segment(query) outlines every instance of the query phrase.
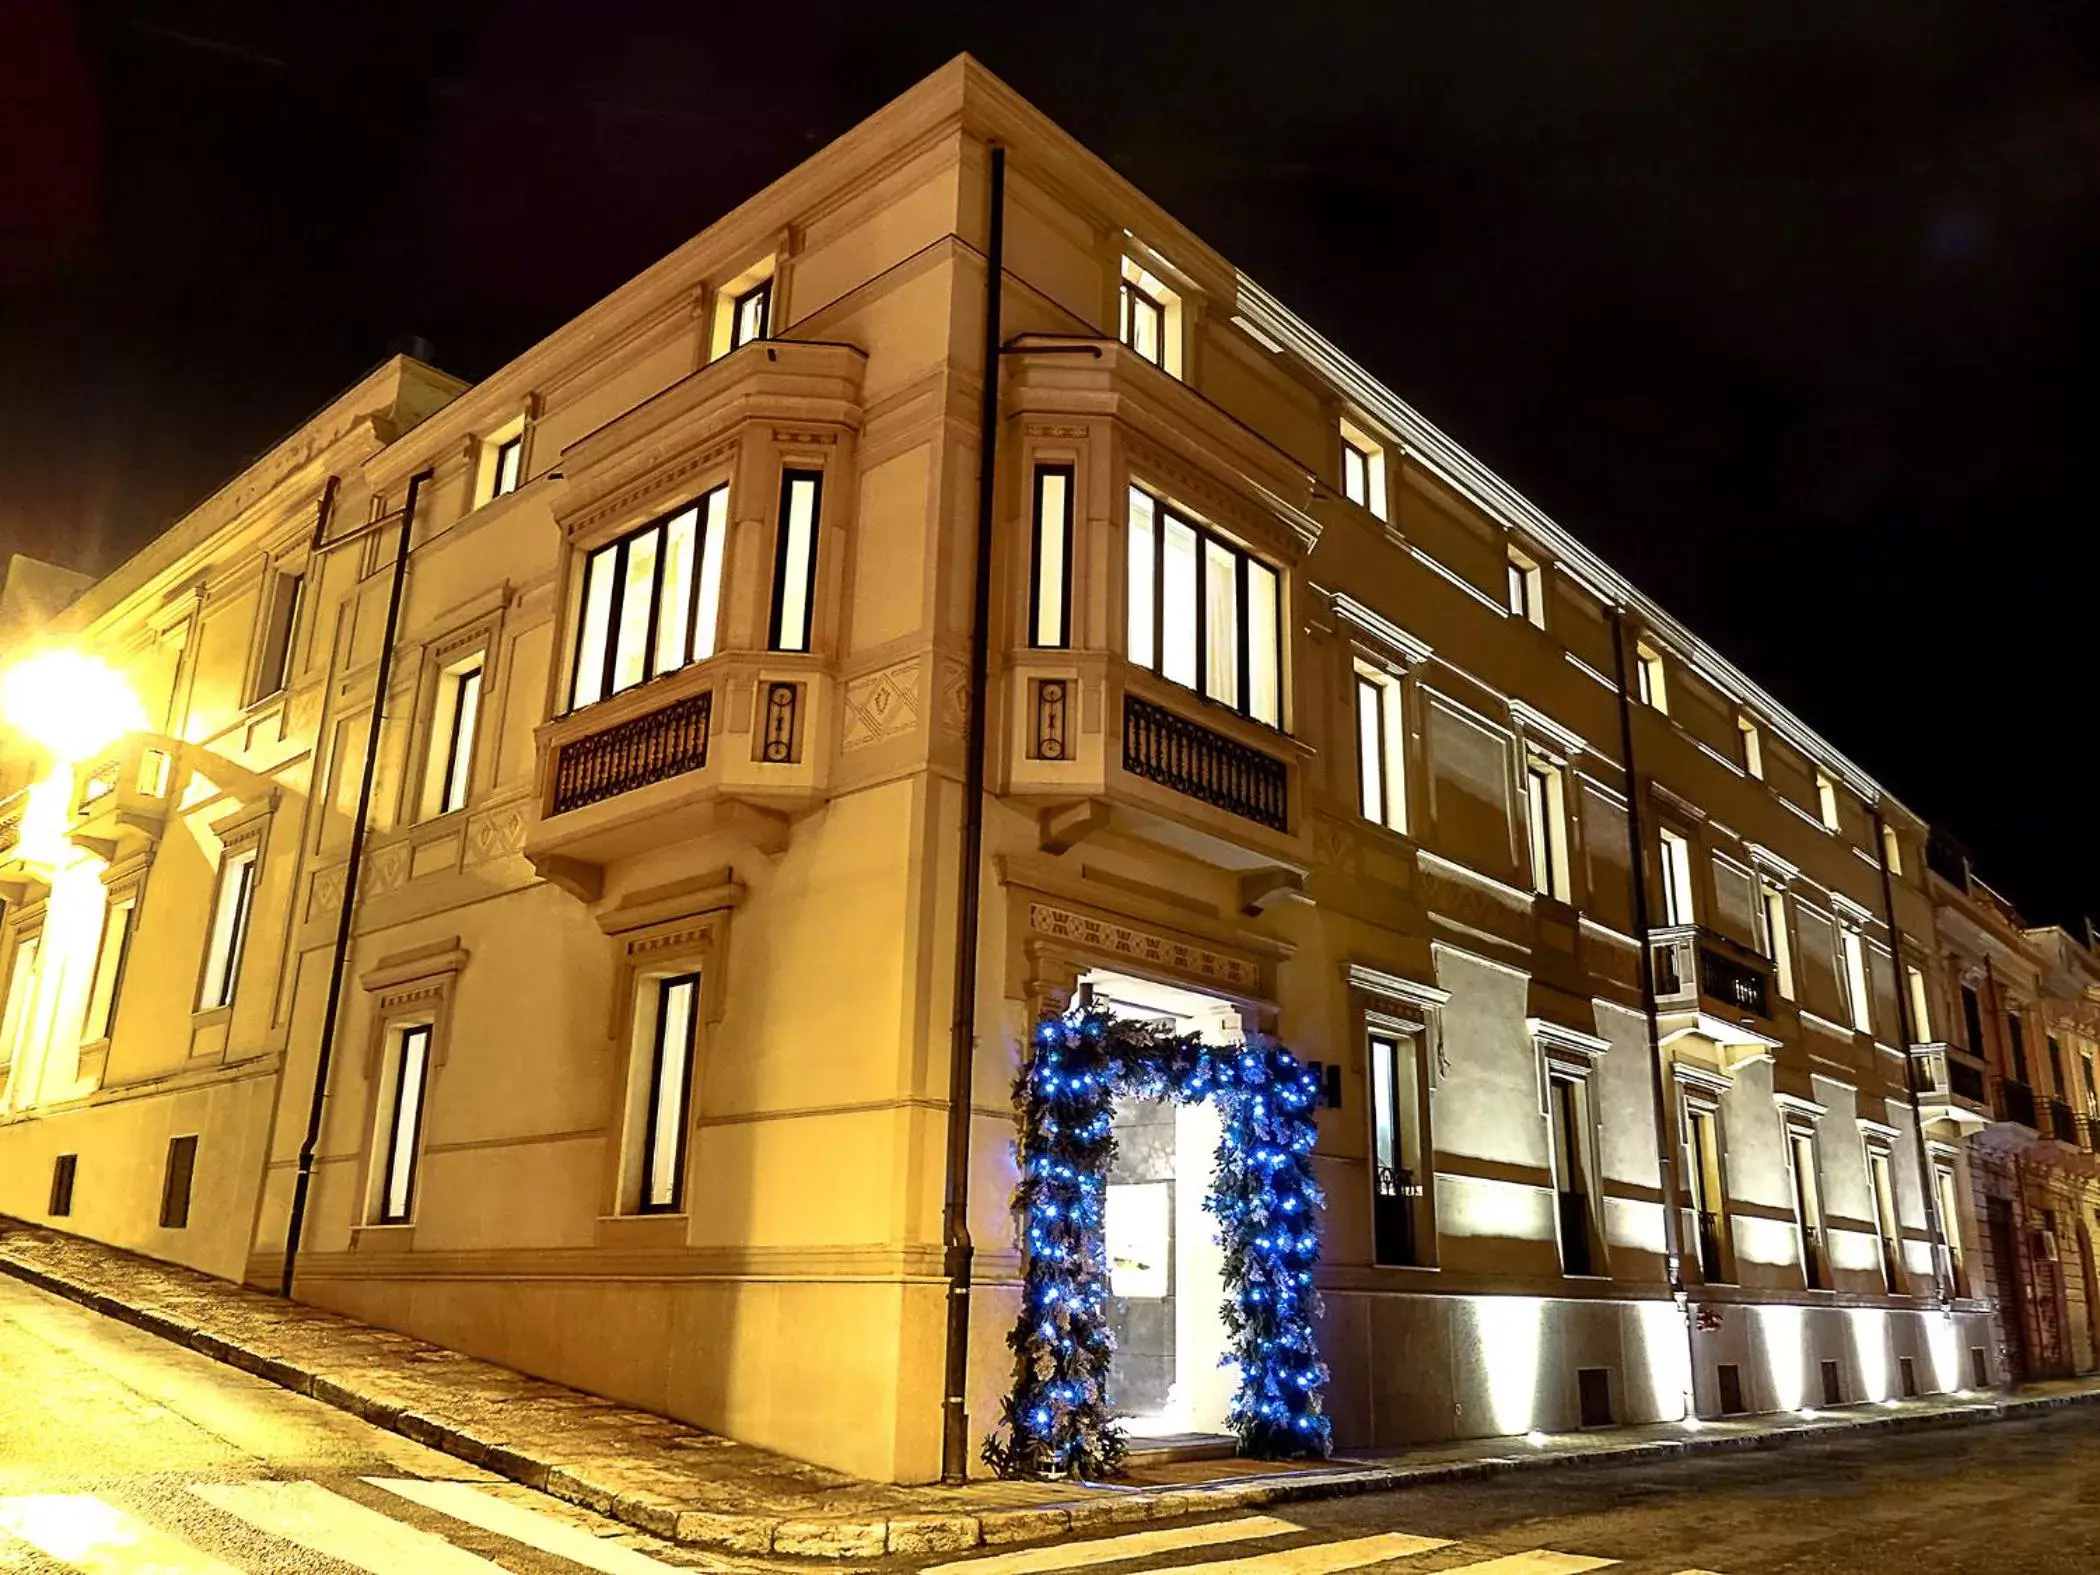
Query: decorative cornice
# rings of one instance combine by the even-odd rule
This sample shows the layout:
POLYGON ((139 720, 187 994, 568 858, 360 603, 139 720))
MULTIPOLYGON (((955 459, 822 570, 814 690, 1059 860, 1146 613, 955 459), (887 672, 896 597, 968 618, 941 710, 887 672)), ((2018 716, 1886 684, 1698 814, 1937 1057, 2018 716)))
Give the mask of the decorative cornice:
POLYGON ((1521 699, 1511 698, 1509 702, 1512 719, 1519 731, 1545 740, 1570 760, 1592 748, 1582 736, 1521 699))
POLYGON ((1527 1030, 1543 1047, 1593 1057, 1604 1054, 1612 1048, 1611 1042, 1605 1038, 1583 1032, 1542 1017, 1531 1017, 1526 1020, 1527 1030))
POLYGON ((1399 654, 1410 665, 1426 662, 1432 654, 1432 646, 1404 630, 1364 604, 1345 594, 1337 592, 1331 597, 1334 614, 1370 635, 1399 654))
POLYGON ((1451 992, 1364 964, 1351 962, 1344 965, 1344 977, 1348 987, 1427 1009, 1439 1009, 1446 1005, 1451 997, 1451 992))

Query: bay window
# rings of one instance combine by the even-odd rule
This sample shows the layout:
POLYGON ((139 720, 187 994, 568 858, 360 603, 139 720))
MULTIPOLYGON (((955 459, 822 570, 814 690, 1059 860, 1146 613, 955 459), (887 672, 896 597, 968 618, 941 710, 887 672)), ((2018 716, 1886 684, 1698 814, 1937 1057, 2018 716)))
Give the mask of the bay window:
POLYGON ((1277 571, 1135 485, 1129 494, 1128 651, 1131 662, 1271 727, 1281 727, 1281 587, 1277 571))
POLYGON ((696 501, 590 553, 584 564, 569 709, 579 709, 663 673, 712 656, 716 649, 727 523, 727 488, 717 487, 696 501))

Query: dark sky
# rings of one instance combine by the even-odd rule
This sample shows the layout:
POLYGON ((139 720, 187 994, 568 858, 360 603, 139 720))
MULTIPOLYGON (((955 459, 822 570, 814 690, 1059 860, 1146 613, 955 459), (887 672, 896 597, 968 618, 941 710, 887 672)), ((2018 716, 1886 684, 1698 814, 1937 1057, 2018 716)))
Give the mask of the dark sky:
POLYGON ((2086 461, 2100 404, 2100 6, 1990 3, 1405 5, 1058 4, 921 6, 402 0, 0 2, 0 546, 106 569, 393 348, 420 333, 450 370, 481 377, 961 49, 968 48, 1680 615, 1910 803, 1972 845, 1982 872, 2038 920, 2100 912, 2092 609, 2099 558, 2086 461))

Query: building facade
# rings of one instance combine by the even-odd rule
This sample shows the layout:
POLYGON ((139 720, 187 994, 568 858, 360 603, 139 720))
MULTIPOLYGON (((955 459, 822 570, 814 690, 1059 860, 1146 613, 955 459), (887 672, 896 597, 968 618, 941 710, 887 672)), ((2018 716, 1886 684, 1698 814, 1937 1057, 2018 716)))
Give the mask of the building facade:
MULTIPOLYGON (((1326 1399, 1343 1447, 1846 1403, 2003 1380, 1973 1218, 1945 1232, 1973 1169, 1961 1107, 1914 1098, 1948 1018, 1907 981, 1943 974, 1923 825, 1889 792, 1331 344, 967 58, 936 74, 490 378, 470 387, 405 359, 381 368, 51 623, 44 637, 122 674, 138 713, 86 741, 19 725, 0 828, 6 930, 0 1209, 198 1265, 865 1476, 916 1482, 942 1470, 945 1326, 966 1263, 968 1452, 997 1418, 1018 1294, 1013 1091, 1036 1021, 1082 998, 1221 1042, 1262 1031, 1321 1065, 1326 1399), (984 725, 984 795, 970 803, 972 719, 984 725), (982 692, 971 641, 980 584, 988 611, 982 692), (956 1019, 975 1053, 952 1091, 956 1019)), ((1122 1109, 1105 1226, 1119 1341, 1114 1391, 1137 1432, 1218 1432, 1229 1396, 1204 1195, 1216 1142, 1201 1107, 1122 1109)))

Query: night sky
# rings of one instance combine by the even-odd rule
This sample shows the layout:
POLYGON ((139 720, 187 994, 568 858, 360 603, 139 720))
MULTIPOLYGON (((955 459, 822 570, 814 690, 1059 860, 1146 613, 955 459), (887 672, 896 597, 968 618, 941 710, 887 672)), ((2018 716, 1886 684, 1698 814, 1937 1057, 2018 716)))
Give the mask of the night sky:
POLYGON ((413 333, 458 374, 481 377, 966 47, 1712 641, 1914 807, 1971 845, 1981 872, 2037 921, 2100 914, 2092 610, 2100 558, 2087 464, 2100 405, 2100 6, 1886 4, 1404 5, 1053 4, 920 6, 397 0, 65 5, 0 0, 0 546, 105 571, 413 333))

